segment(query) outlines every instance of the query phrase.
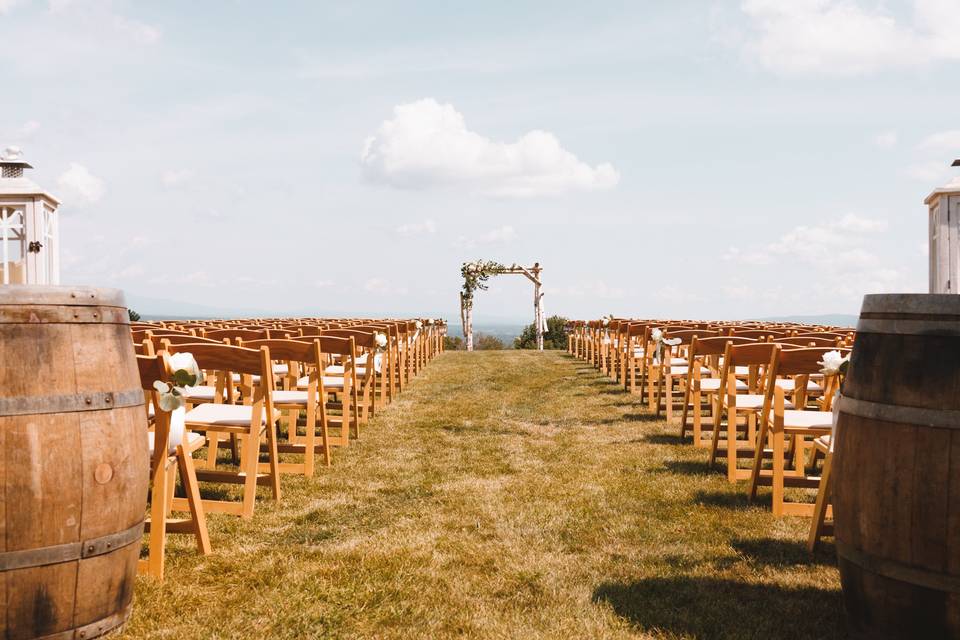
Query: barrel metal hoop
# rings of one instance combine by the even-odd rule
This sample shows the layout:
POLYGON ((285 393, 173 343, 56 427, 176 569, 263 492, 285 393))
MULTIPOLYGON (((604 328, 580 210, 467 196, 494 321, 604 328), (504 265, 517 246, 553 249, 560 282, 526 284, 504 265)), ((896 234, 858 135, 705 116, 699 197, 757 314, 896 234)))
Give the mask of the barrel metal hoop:
POLYGON ((129 316, 126 308, 96 306, 72 306, 60 305, 52 306, 30 305, 20 305, 0 306, 0 324, 92 324, 129 325, 129 316))
POLYGON ((950 429, 960 429, 960 410, 932 409, 888 404, 858 399, 847 396, 841 396, 839 404, 839 411, 862 418, 910 425, 950 429))
POLYGON ((99 620, 93 622, 76 628, 40 637, 35 640, 86 640, 90 638, 97 638, 111 631, 120 627, 127 622, 132 612, 132 601, 124 609, 99 620))
POLYGON ((105 554, 139 541, 143 533, 144 523, 142 520, 131 527, 122 531, 91 539, 85 541, 0 553, 0 572, 62 563, 105 554))
POLYGON ((0 416, 15 416, 103 410, 144 405, 144 393, 142 389, 131 389, 117 392, 98 392, 41 396, 31 396, 0 398, 0 416))
POLYGON ((838 556, 865 570, 887 578, 933 590, 960 594, 960 576, 953 575, 909 565, 893 559, 880 557, 855 548, 838 540, 836 546, 838 556))
POLYGON ((882 319, 861 317, 857 325, 857 333, 864 333, 906 335, 930 335, 950 337, 960 337, 960 321, 949 322, 926 319, 882 319))

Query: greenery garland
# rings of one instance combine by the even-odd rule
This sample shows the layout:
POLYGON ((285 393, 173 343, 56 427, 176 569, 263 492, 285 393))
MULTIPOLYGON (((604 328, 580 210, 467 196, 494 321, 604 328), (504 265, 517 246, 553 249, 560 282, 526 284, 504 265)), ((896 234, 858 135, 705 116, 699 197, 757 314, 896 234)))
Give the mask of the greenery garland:
POLYGON ((474 262, 469 262, 463 263, 461 270, 461 274, 464 280, 463 286, 461 292, 461 299, 465 307, 472 307, 474 292, 477 290, 487 290, 489 286, 485 283, 493 276, 507 271, 509 268, 499 262, 478 260, 474 262))

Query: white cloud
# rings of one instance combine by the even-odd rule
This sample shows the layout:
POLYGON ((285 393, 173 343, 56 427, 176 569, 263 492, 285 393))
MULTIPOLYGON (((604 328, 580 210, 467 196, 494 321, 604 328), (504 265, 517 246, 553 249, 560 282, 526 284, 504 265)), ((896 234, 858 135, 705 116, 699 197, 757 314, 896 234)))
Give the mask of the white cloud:
POLYGON ((65 204, 70 205, 69 197, 73 197, 79 204, 87 204, 99 201, 103 195, 105 188, 102 180, 91 174, 85 166, 73 161, 65 172, 60 175, 57 181, 59 186, 66 192, 65 204))
POLYGON ((436 233, 436 226, 433 220, 427 219, 418 223, 406 223, 396 228, 396 233, 403 237, 412 237, 426 235, 431 235, 436 233))
POLYGON ((932 134, 923 139, 917 147, 922 150, 947 154, 953 154, 960 157, 960 130, 947 130, 932 134))
POLYGON ((904 169, 904 174, 909 177, 918 181, 928 183, 934 185, 939 185, 944 182, 949 173, 949 167, 947 163, 942 161, 928 161, 912 164, 904 169))
POLYGON ((335 282, 331 280, 325 280, 321 279, 314 282, 314 286, 318 288, 328 288, 334 286, 335 282))
POLYGON ((120 15, 114 12, 110 2, 101 2, 86 0, 49 0, 48 5, 50 15, 64 16, 72 20, 82 20, 102 28, 108 28, 125 40, 142 45, 152 45, 158 43, 162 34, 159 28, 137 20, 120 15))
POLYGON ((772 264, 782 260, 799 262, 824 268, 846 270, 867 268, 879 264, 879 258, 859 246, 864 236, 884 232, 889 224, 883 220, 867 218, 851 213, 838 219, 812 226, 804 225, 796 226, 776 240, 748 250, 732 247, 723 256, 723 260, 752 265, 772 264))
POLYGON ((886 130, 888 131, 883 131, 876 134, 873 139, 874 145, 879 148, 886 149, 892 148, 896 146, 898 142, 898 135, 896 131, 892 130, 886 130))
POLYGON ((0 0, 0 15, 6 14, 18 5, 23 4, 25 0, 0 0))
POLYGON ((369 278, 364 284, 363 289, 368 292, 383 295, 405 295, 409 292, 407 288, 403 287, 397 287, 387 280, 379 277, 369 278))
POLYGON ((185 169, 169 169, 162 172, 160 178, 162 184, 167 187, 171 187, 179 185, 190 180, 195 175, 192 171, 185 169))
POLYGON ((693 290, 688 286, 664 285, 653 291, 653 296, 656 300, 670 304, 677 304, 695 302, 703 301, 703 296, 693 290))
POLYGON ((161 31, 157 28, 148 24, 119 16, 113 16, 112 24, 116 31, 138 44, 145 45, 152 45, 158 43, 161 37, 161 31))
POLYGON ((913 24, 904 24, 875 4, 866 7, 858 0, 743 0, 741 10, 750 19, 753 33, 741 41, 742 51, 747 58, 772 71, 788 73, 806 73, 811 72, 842 75, 871 72, 892 68, 925 66, 939 61, 960 59, 960 42, 955 37, 960 21, 954 0, 913 0, 913 24))
POLYGON ((455 248, 469 249, 478 246, 504 245, 513 241, 516 237, 516 233, 513 227, 508 224, 474 236, 459 236, 454 243, 455 248))
POLYGON ((544 286, 544 292, 551 296, 571 298, 591 298, 607 300, 616 300, 623 299, 628 297, 628 293, 624 288, 610 285, 606 282, 602 280, 593 280, 591 281, 580 281, 574 284, 564 287, 558 287, 544 286))
POLYGON ((18 134, 20 138, 29 138, 40 129, 40 123, 36 120, 29 120, 22 125, 18 130, 18 134))
POLYGON ((608 163, 591 167, 563 148, 552 133, 539 130, 530 131, 513 143, 497 142, 467 129, 463 116, 450 104, 441 104, 430 97, 416 102, 395 106, 392 120, 384 121, 375 134, 366 140, 361 159, 367 179, 400 188, 421 189, 436 187, 459 187, 487 195, 505 197, 551 196, 573 191, 587 191, 613 188, 618 183, 620 174, 608 163))

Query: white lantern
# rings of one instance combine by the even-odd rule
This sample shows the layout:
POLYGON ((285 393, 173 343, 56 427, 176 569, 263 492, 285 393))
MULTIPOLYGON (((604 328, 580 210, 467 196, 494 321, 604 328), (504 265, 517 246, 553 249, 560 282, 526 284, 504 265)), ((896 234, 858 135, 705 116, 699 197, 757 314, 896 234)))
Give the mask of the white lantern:
POLYGON ((8 147, 0 158, 0 284, 23 284, 54 285, 59 284, 59 245, 57 211, 59 201, 23 175, 25 169, 31 169, 31 165, 23 161, 20 149, 16 147, 8 147))

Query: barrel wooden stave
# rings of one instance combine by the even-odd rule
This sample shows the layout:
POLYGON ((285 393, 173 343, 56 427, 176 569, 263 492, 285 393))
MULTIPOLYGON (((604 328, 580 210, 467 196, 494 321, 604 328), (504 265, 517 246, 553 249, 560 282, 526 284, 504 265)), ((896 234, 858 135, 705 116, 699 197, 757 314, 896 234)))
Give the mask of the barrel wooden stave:
POLYGON ((854 636, 876 638, 960 638, 960 429, 932 426, 931 415, 937 424, 950 424, 947 412, 960 409, 960 324, 960 299, 913 300, 921 296, 867 296, 860 322, 869 329, 858 333, 840 411, 834 467, 834 511, 839 565, 850 629, 854 636), (877 415, 863 416, 846 398, 876 404, 877 415), (942 306, 958 309, 958 314, 930 312, 942 306), (917 417, 912 423, 903 421, 902 415, 917 417))
POLYGON ((121 295, 107 290, 73 290, 66 288, 14 287, 0 291, 0 363, 15 363, 0 369, 0 450, 0 477, 7 495, 0 509, 0 557, 9 552, 46 555, 36 565, 0 571, 0 597, 5 606, 0 612, 0 621, 7 638, 72 637, 94 638, 122 623, 129 615, 147 493, 149 465, 141 394, 137 402, 131 401, 141 389, 121 295), (74 559, 54 561, 57 552, 74 559), (43 404, 64 410, 46 413, 43 404))

